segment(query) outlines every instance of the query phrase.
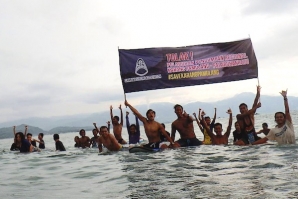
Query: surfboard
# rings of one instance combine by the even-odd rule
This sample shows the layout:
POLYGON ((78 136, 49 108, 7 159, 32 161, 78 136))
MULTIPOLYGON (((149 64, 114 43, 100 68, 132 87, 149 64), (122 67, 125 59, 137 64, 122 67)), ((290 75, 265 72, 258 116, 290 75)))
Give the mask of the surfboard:
POLYGON ((140 152, 149 153, 154 153, 162 150, 160 149, 152 149, 144 147, 138 146, 134 146, 136 147, 131 147, 129 150, 130 153, 136 153, 140 152))

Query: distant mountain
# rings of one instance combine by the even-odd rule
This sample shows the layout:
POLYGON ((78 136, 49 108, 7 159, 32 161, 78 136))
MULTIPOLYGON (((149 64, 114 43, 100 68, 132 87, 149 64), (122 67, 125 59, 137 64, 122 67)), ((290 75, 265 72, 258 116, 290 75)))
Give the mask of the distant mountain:
MULTIPOLYGON (((13 127, 7 127, 5 128, 1 128, 0 131, 0 139, 9 138, 13 138, 14 136, 13 131, 13 127)), ((46 132, 40 128, 32 126, 28 126, 28 130, 27 133, 30 133, 34 135, 38 135, 40 133, 45 133, 46 135, 46 132)), ((19 132, 23 132, 24 134, 25 128, 25 124, 21 124, 21 125, 16 126, 16 133, 19 132)))
MULTIPOLYGON (((42 132, 57 133, 78 131, 82 127, 87 130, 92 129, 92 123, 95 122, 99 125, 106 125, 106 121, 110 120, 109 111, 90 114, 80 114, 68 116, 64 116, 45 118, 29 118, 11 121, 10 122, 0 123, 0 127, 8 127, 7 130, 0 130, 0 137, 4 131, 12 134, 12 126, 18 124, 28 124, 42 128, 36 132, 42 132)), ((214 108, 215 106, 217 109, 217 117, 227 117, 226 110, 230 107, 235 115, 240 111, 238 107, 240 103, 246 103, 250 107, 252 106, 255 95, 254 93, 241 93, 230 98, 214 102, 201 102, 199 101, 186 104, 181 104, 187 113, 191 114, 194 112, 198 112, 199 107, 205 110, 206 114, 213 118, 214 108)), ((173 107, 175 104, 166 102, 161 102, 159 103, 153 103, 149 105, 150 108, 156 111, 156 120, 163 123, 171 122, 176 119, 173 107)), ((261 95, 262 107, 257 110, 258 113, 273 113, 279 111, 284 111, 283 101, 281 96, 271 96, 261 95)), ((294 97, 288 96, 291 111, 298 110, 298 97, 294 97)), ((148 110, 148 104, 144 105, 135 106, 139 112, 145 116, 146 111, 148 110)), ((119 115, 119 111, 115 111, 114 115, 119 115)), ((130 114, 131 122, 134 122, 132 117, 130 114)), ((124 115, 126 110, 131 111, 127 109, 123 109, 124 115)))

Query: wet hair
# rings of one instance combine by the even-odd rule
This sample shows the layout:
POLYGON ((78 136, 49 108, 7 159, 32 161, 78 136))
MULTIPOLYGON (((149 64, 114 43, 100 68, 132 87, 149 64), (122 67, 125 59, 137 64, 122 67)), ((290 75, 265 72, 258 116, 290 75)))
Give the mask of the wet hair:
POLYGON ((59 134, 54 134, 53 137, 54 141, 55 140, 59 139, 59 134))
POLYGON ((75 136, 74 139, 75 142, 78 141, 79 137, 77 136, 75 136))
POLYGON ((106 128, 108 132, 108 127, 106 126, 101 126, 100 129, 101 132, 102 130, 102 129, 106 128))
POLYGON ((119 117, 117 116, 112 117, 114 118, 118 121, 119 121, 119 117))
POLYGON ((31 133, 27 133, 28 134, 25 136, 29 137, 27 136, 32 136, 32 134, 31 133))
POLYGON ((82 132, 86 130, 82 129, 79 131, 80 136, 81 134, 82 136, 82 132))
POLYGON ((205 116, 204 119, 207 120, 205 119, 210 119, 210 117, 209 116, 205 116))
POLYGON ((15 140, 17 137, 17 135, 20 135, 21 140, 24 140, 25 138, 24 134, 21 132, 17 132, 15 135, 15 140))
POLYGON ((282 114, 284 117, 285 119, 286 117, 285 113, 281 112, 276 112, 274 117, 275 119, 277 114, 282 114))
POLYGON ((180 104, 176 104, 174 107, 174 109, 175 111, 177 107, 180 107, 182 110, 183 112, 183 108, 180 104))
POLYGON ((39 133, 39 134, 43 139, 44 134, 43 133, 39 133))
POLYGON ((155 111, 152 110, 152 109, 148 109, 150 110, 147 110, 146 115, 147 117, 150 111, 151 113, 151 110, 154 114, 155 115, 156 114, 155 111))
POLYGON ((165 124, 163 123, 160 124, 165 128, 165 124))
POLYGON ((244 105, 247 109, 247 104, 243 103, 242 102, 239 106, 239 108, 244 105))
POLYGON ((97 129, 93 129, 92 132, 96 131, 97 133, 97 129))
POLYGON ((131 124, 129 127, 129 130, 132 126, 133 127, 137 128, 135 124, 131 124))
POLYGON ((234 124, 234 125, 239 124, 237 120, 234 124))
POLYGON ((215 122, 214 127, 216 126, 220 126, 222 129, 222 124, 220 123, 216 123, 215 122))
POLYGON ((268 127, 268 124, 267 123, 263 123, 262 126, 268 127))

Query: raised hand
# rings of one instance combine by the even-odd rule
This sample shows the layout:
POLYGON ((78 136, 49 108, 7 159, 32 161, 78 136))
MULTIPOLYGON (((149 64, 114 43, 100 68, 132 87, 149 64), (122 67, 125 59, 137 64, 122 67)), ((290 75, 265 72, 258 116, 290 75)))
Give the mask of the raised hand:
POLYGON ((122 110, 121 105, 120 103, 119 108, 121 110, 122 110))
POLYGON ((261 86, 259 85, 257 85, 257 92, 260 92, 261 90, 261 86))
POLYGON ((110 110, 114 109, 113 108, 111 104, 110 106, 110 110))
POLYGON ((285 99, 287 96, 287 90, 285 91, 283 89, 280 93, 285 99))
POLYGON ((207 115, 206 114, 203 110, 201 113, 201 116, 207 115))
POLYGON ((226 113, 231 114, 232 114, 232 112, 231 108, 229 108, 226 113))
POLYGON ((106 125, 110 125, 110 121, 106 122, 108 124, 106 125))
POLYGON ((196 117, 196 113, 195 112, 193 113, 194 117, 196 117))
POLYGON ((129 106, 129 104, 125 98, 125 100, 124 105, 127 106, 129 106))
POLYGON ((129 114, 128 110, 127 112, 126 110, 126 116, 130 115, 129 114))
POLYGON ((261 107, 261 102, 258 102, 257 107, 257 108, 261 107))

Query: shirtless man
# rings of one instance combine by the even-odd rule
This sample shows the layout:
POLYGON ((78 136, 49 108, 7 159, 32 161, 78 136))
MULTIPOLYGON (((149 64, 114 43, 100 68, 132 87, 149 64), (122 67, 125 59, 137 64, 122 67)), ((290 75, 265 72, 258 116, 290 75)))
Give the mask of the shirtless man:
POLYGON ((98 138, 98 144, 99 152, 102 152, 102 145, 106 147, 109 151, 119 151, 122 147, 122 145, 118 143, 118 142, 114 136, 108 132, 108 128, 105 126, 101 126, 100 129, 97 128, 96 123, 93 123, 94 126, 97 131, 101 135, 98 138))
POLYGON ((261 134, 262 133, 266 135, 267 136, 270 130, 268 127, 268 124, 267 123, 263 123, 262 125, 262 129, 257 132, 257 134, 261 134))
MULTIPOLYGON (((161 124, 155 121, 154 122, 155 115, 155 111, 154 111, 151 109, 149 109, 146 113, 147 118, 143 117, 140 113, 125 100, 124 104, 129 107, 134 114, 143 122, 144 126, 145 132, 147 136, 149 143, 145 145, 142 146, 153 149, 157 149, 160 148, 161 139, 160 138, 160 132, 162 133, 171 144, 170 145, 171 148, 173 144, 174 144, 172 140, 165 130, 161 124)), ((166 148, 168 146, 164 145, 163 144, 162 148, 166 148)))
POLYGON ((194 132, 194 128, 193 123, 194 119, 183 111, 183 107, 181 105, 177 104, 174 106, 175 112, 178 118, 172 123, 171 137, 174 142, 175 138, 175 134, 177 130, 178 131, 180 135, 180 139, 179 140, 175 142, 174 148, 180 147, 193 146, 197 146, 202 144, 202 142, 197 139, 195 134, 194 132))
POLYGON ((113 132, 115 137, 120 144, 127 144, 127 143, 124 139, 123 141, 122 135, 123 119, 123 114, 121 106, 121 103, 119 107, 121 114, 120 112, 121 116, 121 120, 119 124, 119 117, 117 116, 113 116, 113 110, 112 112, 113 108, 111 104, 110 108, 110 114, 113 127, 113 132))
POLYGON ((209 127, 206 122, 205 119, 202 119, 202 123, 204 127, 207 131, 208 134, 211 138, 213 146, 214 145, 222 145, 220 144, 228 145, 228 139, 231 131, 232 121, 232 112, 230 108, 227 112, 230 116, 229 117, 229 123, 225 134, 223 136, 222 133, 223 129, 222 128, 222 124, 220 123, 215 123, 214 126, 214 130, 216 134, 215 136, 213 133, 214 132, 211 132, 209 127))
POLYGON ((84 129, 82 129, 79 131, 79 135, 80 133, 81 138, 79 138, 80 147, 84 148, 88 147, 89 149, 90 145, 90 138, 87 136, 84 135, 86 134, 84 129))
POLYGON ((239 105, 240 115, 239 113, 236 117, 242 133, 243 133, 243 137, 234 144, 236 145, 246 145, 251 144, 257 140, 260 139, 256 134, 254 126, 254 116, 257 109, 257 108, 261 107, 261 103, 259 102, 261 86, 257 86, 257 93, 253 104, 252 109, 248 110, 247 105, 244 103, 243 103, 239 105))

